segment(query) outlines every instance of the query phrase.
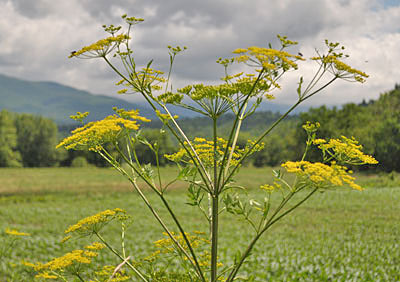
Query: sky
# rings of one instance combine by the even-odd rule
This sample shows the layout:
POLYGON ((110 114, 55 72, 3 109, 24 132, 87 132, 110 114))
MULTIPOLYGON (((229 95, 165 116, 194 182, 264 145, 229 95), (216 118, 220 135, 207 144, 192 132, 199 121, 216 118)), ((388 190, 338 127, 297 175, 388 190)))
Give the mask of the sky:
MULTIPOLYGON (((105 24, 123 25, 121 14, 144 18, 145 22, 136 26, 132 35, 132 47, 139 63, 144 64, 153 58, 155 68, 167 71, 169 62, 167 45, 184 45, 189 48, 177 58, 172 78, 174 89, 193 83, 219 83, 219 78, 223 76, 223 69, 214 62, 220 57, 231 57, 233 49, 254 46, 267 47, 268 42, 278 48, 276 34, 284 35, 300 43, 289 51, 293 53, 301 52, 307 58, 314 56, 315 50, 324 51, 324 39, 343 44, 350 56, 345 62, 371 75, 364 84, 341 81, 329 87, 322 93, 306 102, 311 106, 328 105, 339 105, 350 102, 358 103, 364 100, 377 99, 380 93, 393 89, 395 83, 400 83, 400 0, 204 0, 200 1, 188 0, 67 0, 0 0, 0 74, 35 81, 53 81, 97 94, 116 95, 118 88, 115 84, 119 79, 101 59, 88 60, 68 59, 69 53, 107 36, 101 26, 105 24)), ((309 79, 318 66, 311 61, 300 64, 299 71, 290 73, 281 80, 282 89, 274 91, 276 102, 288 105, 295 102, 297 82, 300 76, 309 79)), ((133 94, 129 99, 135 100, 139 95, 133 94)))

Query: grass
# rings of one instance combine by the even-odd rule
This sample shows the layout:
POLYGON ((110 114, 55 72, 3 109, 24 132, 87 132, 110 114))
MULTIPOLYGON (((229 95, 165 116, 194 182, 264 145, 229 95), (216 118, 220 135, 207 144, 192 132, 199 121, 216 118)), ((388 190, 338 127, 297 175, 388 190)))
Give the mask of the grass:
MULTIPOLYGON (((370 188, 362 192, 343 189, 317 194, 292 214, 272 228, 261 240, 242 270, 242 275, 253 275, 256 281, 398 281, 400 277, 400 220, 400 188, 370 188)), ((162 232, 136 193, 132 192, 126 180, 112 169, 87 168, 83 169, 63 168, 43 168, 39 169, 0 169, 0 230, 12 228, 31 233, 30 237, 19 240, 8 256, 0 262, 0 281, 29 281, 28 276, 20 265, 20 261, 43 262, 77 248, 81 248, 86 243, 91 242, 86 239, 60 244, 64 230, 82 218, 106 209, 118 207, 125 209, 133 218, 133 223, 127 234, 127 253, 135 258, 143 257, 154 251, 152 242, 160 238, 162 232)), ((225 264, 231 263, 233 255, 244 248, 252 233, 246 224, 227 214, 223 214, 221 222, 220 257, 225 264)), ((177 184, 168 196, 187 231, 206 230, 206 224, 195 208, 185 205, 186 197, 182 184, 177 184)), ((264 197, 257 187, 261 184, 271 181, 271 169, 243 168, 238 176, 238 184, 250 187, 250 195, 255 198, 264 197)), ((110 225, 105 231, 105 235, 115 247, 119 245, 118 225, 110 225)), ((111 254, 103 251, 99 260, 100 264, 118 264, 111 254)), ((371 175, 360 175, 360 183, 379 183, 378 177, 371 175)), ((147 191, 149 199, 159 207, 164 218, 170 222, 163 209, 157 202, 157 198, 147 191)), ((176 171, 167 167, 161 171, 167 178, 171 178, 176 171)), ((6 236, 0 232, 0 242, 4 243, 6 236)))

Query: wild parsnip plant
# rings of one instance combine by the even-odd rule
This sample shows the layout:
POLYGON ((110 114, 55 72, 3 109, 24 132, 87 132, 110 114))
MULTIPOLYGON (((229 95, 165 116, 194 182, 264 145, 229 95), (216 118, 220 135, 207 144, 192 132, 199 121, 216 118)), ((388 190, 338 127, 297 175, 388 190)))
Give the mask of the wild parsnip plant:
MULTIPOLYGON (((362 147, 352 138, 345 138, 328 140, 318 139, 316 133, 320 125, 308 123, 303 126, 308 136, 301 160, 282 164, 283 171, 275 170, 275 181, 261 186, 266 196, 260 199, 248 198, 245 187, 239 187, 235 183, 235 176, 246 158, 263 148, 263 139, 290 113, 301 103, 311 98, 339 79, 355 82, 364 82, 368 75, 342 62, 348 56, 343 53, 344 47, 326 40, 326 49, 310 59, 316 62, 316 70, 312 79, 307 82, 300 76, 297 89, 298 96, 292 107, 255 140, 251 140, 242 148, 237 143, 241 127, 248 117, 253 114, 264 100, 275 99, 271 91, 282 86, 278 83, 286 73, 297 70, 305 57, 289 53, 287 49, 298 43, 279 35, 280 49, 254 47, 233 50, 236 57, 216 60, 224 69, 224 76, 220 84, 212 85, 196 84, 173 90, 170 80, 173 64, 178 54, 184 51, 186 47, 168 47, 170 66, 166 73, 152 68, 152 59, 144 66, 139 66, 135 59, 135 53, 130 45, 133 27, 144 20, 123 15, 122 19, 127 23, 127 29, 124 33, 121 26, 103 26, 110 36, 71 54, 70 57, 103 59, 121 79, 117 84, 122 87, 118 94, 138 93, 147 101, 164 125, 162 131, 168 130, 179 142, 180 148, 174 153, 160 156, 158 142, 151 144, 140 133, 139 126, 148 120, 134 110, 114 109, 115 113, 100 121, 83 123, 88 113, 79 113, 71 118, 82 122, 82 127, 72 130, 72 135, 61 142, 58 147, 96 151, 129 181, 163 229, 165 238, 155 242, 157 251, 142 259, 127 256, 124 247, 119 251, 109 245, 98 231, 106 224, 98 217, 85 219, 67 230, 66 234, 78 232, 80 236, 95 236, 119 258, 120 262, 114 272, 123 268, 138 280, 145 281, 232 281, 240 279, 239 272, 255 245, 269 228, 310 198, 316 192, 339 186, 348 186, 357 190, 363 190, 355 182, 347 165, 376 164, 376 159, 361 152, 362 147), (232 264, 219 261, 218 253, 220 213, 227 213, 243 219, 254 232, 248 243, 247 248, 236 254, 232 264), (185 226, 166 197, 169 188, 176 181, 187 182, 188 208, 197 207, 209 227, 206 236, 192 230, 185 230, 185 226), (179 125, 178 117, 169 110, 169 105, 178 106, 208 117, 213 129, 211 141, 201 138, 189 139, 179 125), (163 156, 179 166, 179 172, 175 179, 167 183, 161 179, 159 161, 163 156), (135 148, 139 143, 147 145, 156 156, 157 166, 140 163, 136 155, 135 148), (234 113, 235 119, 227 140, 220 137, 217 124, 218 119, 227 112, 234 113), (140 178, 157 197, 169 214, 160 214, 143 191, 144 187, 137 185, 140 178), (321 162, 307 162, 307 152, 313 145, 321 150, 321 162), (250 71, 230 74, 230 66, 235 63, 245 64, 250 71), (285 179, 285 171, 297 175, 292 182, 285 179), (119 155, 113 155, 105 145, 111 143, 119 155), (171 270, 167 266, 179 264, 181 271, 171 270), (173 225, 167 225, 166 216, 172 218, 173 225)), ((122 238, 126 230, 122 224, 122 238)))
POLYGON ((25 232, 21 232, 17 230, 6 228, 4 232, 4 240, 2 240, 2 244, 0 246, 0 259, 2 259, 5 257, 10 257, 10 252, 12 252, 14 246, 21 238, 25 237, 30 236, 30 234, 25 232))
POLYGON ((11 278, 14 274, 15 268, 17 265, 18 261, 14 261, 10 258, 14 257, 12 255, 14 248, 18 245, 19 241, 20 241, 27 237, 31 236, 31 234, 24 232, 19 231, 15 229, 6 228, 0 235, 1 242, 0 245, 0 261, 5 264, 10 271, 10 274, 11 278))

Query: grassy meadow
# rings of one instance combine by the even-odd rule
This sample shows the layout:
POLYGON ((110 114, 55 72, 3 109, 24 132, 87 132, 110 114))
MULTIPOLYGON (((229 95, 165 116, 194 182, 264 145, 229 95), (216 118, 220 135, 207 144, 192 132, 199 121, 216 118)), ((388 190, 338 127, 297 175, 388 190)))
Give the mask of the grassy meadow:
MULTIPOLYGON (((363 192, 340 189, 317 194, 292 214, 276 225, 265 234, 242 269, 243 276, 253 274, 256 281, 400 281, 400 186, 393 180, 395 176, 359 175, 359 183, 369 187, 363 192)), ((0 281, 33 281, 26 268, 21 265, 22 260, 30 262, 46 262, 69 251, 80 248, 90 242, 90 238, 60 243, 65 229, 80 219, 104 210, 118 207, 126 210, 134 219, 126 235, 127 254, 135 258, 144 257, 154 251, 153 242, 161 238, 162 231, 136 193, 132 191, 128 182, 113 169, 105 168, 25 168, 21 169, 0 169, 0 242, 6 242, 5 228, 9 228, 30 233, 29 237, 21 238, 0 262, 0 281)), ((235 217, 223 213, 221 220, 220 260, 229 264, 237 250, 243 250, 253 231, 235 217)), ((187 231, 206 231, 207 227, 205 220, 196 209, 186 205, 186 195, 183 183, 177 183, 167 196, 187 231)), ((258 186, 272 181, 271 168, 244 168, 238 174, 238 184, 249 188, 249 193, 253 198, 264 197, 258 186)), ((105 236, 117 248, 120 241, 117 224, 110 224, 105 230, 105 236)), ((98 259, 100 265, 111 264, 117 265, 118 261, 104 249, 98 259)), ((170 222, 154 195, 148 192, 148 197, 160 210, 166 221, 170 222)), ((171 180, 176 171, 170 168, 162 168, 162 175, 171 180)))

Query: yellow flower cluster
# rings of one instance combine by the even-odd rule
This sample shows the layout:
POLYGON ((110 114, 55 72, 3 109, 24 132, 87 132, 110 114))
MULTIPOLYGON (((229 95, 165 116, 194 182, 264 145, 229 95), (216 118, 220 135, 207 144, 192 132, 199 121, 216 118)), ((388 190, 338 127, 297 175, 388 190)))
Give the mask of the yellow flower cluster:
POLYGON ((178 46, 175 47, 169 46, 166 47, 168 48, 171 55, 177 55, 177 54, 182 52, 188 48, 185 46, 182 47, 178 46))
POLYGON ((117 93, 118 94, 124 94, 129 90, 127 89, 120 89, 122 90, 118 90, 117 93))
MULTIPOLYGON (((160 253, 171 253, 175 251, 176 249, 175 243, 173 241, 169 236, 168 238, 168 234, 164 232, 163 235, 167 237, 154 242, 155 248, 156 246, 159 250, 160 248, 160 253)), ((197 232, 197 235, 192 235, 186 232, 185 233, 185 234, 190 243, 193 248, 195 248, 199 247, 202 243, 207 243, 209 245, 210 241, 201 237, 200 235, 204 235, 203 233, 197 232)), ((182 233, 176 234, 173 231, 172 234, 174 238, 184 249, 188 249, 182 233)))
MULTIPOLYGON (((200 138, 196 137, 193 142, 193 146, 197 154, 205 167, 208 168, 214 167, 214 141, 209 141, 204 138, 200 138)), ((181 148, 178 152, 170 155, 163 155, 168 159, 172 161, 177 163, 181 162, 186 163, 193 164, 193 161, 189 157, 185 149, 181 148)), ((254 142, 248 139, 248 143, 245 148, 241 149, 237 147, 232 155, 232 159, 230 165, 233 166, 237 165, 240 158, 249 151, 254 142)), ((216 151, 216 160, 218 166, 222 165, 222 158, 225 151, 227 145, 227 141, 222 138, 217 138, 216 151)), ((259 145, 256 145, 250 153, 253 153, 262 150, 264 145, 263 144, 259 145)), ((228 148, 231 150, 231 147, 228 148)))
POLYGON ((354 182, 355 178, 350 175, 353 171, 348 171, 346 167, 338 165, 333 161, 330 166, 319 162, 313 163, 306 161, 301 161, 295 162, 289 161, 281 165, 290 173, 295 173, 300 176, 308 179, 316 186, 320 188, 328 188, 332 186, 343 186, 345 182, 348 185, 352 188, 358 190, 362 190, 362 188, 354 182))
POLYGON ((84 118, 85 119, 89 114, 89 112, 80 113, 82 112, 77 112, 76 115, 71 115, 70 118, 77 121, 82 122, 84 118))
POLYGON ((176 104, 181 102, 183 98, 183 95, 178 93, 167 92, 162 94, 157 97, 157 100, 162 102, 165 104, 176 104))
POLYGON ((276 182, 274 182, 273 185, 267 184, 262 185, 261 184, 260 189, 264 190, 268 192, 272 192, 276 190, 278 190, 282 188, 282 185, 276 182))
MULTIPOLYGON (((115 269, 115 266, 110 265, 106 265, 105 267, 104 265, 101 271, 94 272, 97 276, 102 278, 102 280, 100 281, 115 282, 126 281, 132 278, 128 275, 127 275, 125 270, 123 269, 121 269, 115 273, 114 273, 115 269), (114 275, 112 279, 108 279, 113 275, 114 274, 114 275)), ((95 280, 98 281, 100 280, 95 280)))
POLYGON ((341 136, 341 139, 330 139, 328 142, 324 139, 316 139, 312 142, 319 147, 323 152, 328 154, 332 157, 341 162, 346 163, 353 165, 372 164, 377 164, 378 162, 376 159, 369 155, 364 154, 361 150, 363 145, 359 145, 357 140, 354 139, 354 137, 350 138, 344 137, 346 136, 341 136))
POLYGON ((35 278, 53 279, 55 279, 59 278, 58 276, 51 274, 47 273, 49 272, 43 271, 45 272, 42 272, 36 275, 35 278))
MULTIPOLYGON (((100 243, 96 242, 92 244, 84 247, 87 250, 80 250, 80 249, 69 252, 60 257, 55 258, 50 261, 46 263, 36 263, 36 264, 24 261, 20 262, 25 266, 29 267, 33 269, 37 272, 36 278, 52 279, 56 279, 62 277, 67 273, 70 274, 75 275, 82 270, 82 265, 89 265, 92 261, 92 259, 98 256, 98 252, 94 252, 104 248, 105 246, 100 243)), ((122 280, 109 280, 112 281, 124 281, 122 280)))
POLYGON ((125 15, 124 13, 122 16, 122 20, 123 19, 130 25, 132 25, 140 23, 144 21, 144 19, 142 18, 131 17, 127 17, 126 13, 125 15))
POLYGON ((6 234, 13 236, 30 236, 30 234, 28 233, 20 232, 14 229, 9 229, 8 227, 5 231, 6 234))
POLYGON ((319 129, 320 125, 320 123, 319 122, 313 123, 312 123, 309 121, 307 121, 306 124, 305 124, 302 126, 305 131, 309 133, 311 133, 315 132, 319 129))
POLYGON ((282 47, 284 47, 284 48, 291 45, 296 45, 299 43, 296 41, 292 41, 288 39, 287 40, 287 36, 282 36, 278 34, 277 36, 280 41, 281 41, 282 47))
POLYGON ((188 95, 192 99, 196 101, 203 99, 212 99, 219 98, 228 99, 235 94, 239 92, 237 88, 233 85, 228 84, 214 85, 209 85, 198 84, 194 85, 190 85, 178 90, 177 92, 188 95))
MULTIPOLYGON (((123 80, 117 83, 117 85, 123 84, 125 87, 132 88, 134 92, 148 92, 149 95, 152 96, 151 90, 161 90, 163 87, 159 84, 165 83, 166 79, 161 76, 164 72, 147 67, 146 67, 139 71, 134 70, 134 72, 129 75, 129 80, 127 81, 123 80), (123 82, 127 82, 124 85, 123 82)), ((123 89, 118 92, 120 94, 126 93, 127 89, 123 89)))
MULTIPOLYGON (((210 254, 207 250, 210 243, 210 240, 204 238, 205 234, 204 232, 194 231, 192 234, 185 232, 186 237, 190 243, 193 249, 197 249, 196 253, 198 254, 198 261, 200 266, 207 268, 210 266, 210 254)), ((174 256, 181 256, 181 252, 175 244, 173 240, 164 232, 163 234, 165 238, 155 241, 154 244, 157 250, 142 260, 149 262, 154 262, 158 259, 166 258, 165 253, 174 256)), ((186 250, 188 250, 188 247, 182 233, 175 234, 177 233, 172 232, 172 235, 177 242, 186 250)), ((185 262, 188 257, 184 257, 185 262)), ((217 265, 222 267, 222 264, 217 265)))
POLYGON ((103 57, 112 51, 116 46, 129 39, 129 36, 125 34, 119 34, 121 35, 111 36, 100 40, 88 46, 83 47, 83 48, 78 51, 71 52, 69 58, 82 56, 83 57, 88 58, 103 57))
POLYGON ((233 51, 234 54, 239 54, 239 56, 235 58, 237 62, 247 62, 249 61, 267 70, 275 70, 278 68, 283 68, 284 70, 288 70, 292 68, 297 70, 298 66, 296 63, 297 60, 305 60, 300 56, 291 54, 285 51, 278 50, 269 48, 265 48, 254 46, 246 49, 240 48, 233 51))
POLYGON ((111 115, 99 121, 90 122, 83 126, 71 131, 72 135, 66 138, 60 143, 56 147, 64 147, 67 149, 86 149, 96 151, 101 150, 103 144, 117 140, 120 134, 123 129, 134 130, 138 130, 139 128, 137 121, 149 122, 150 120, 140 116, 137 110, 128 111, 114 108, 118 115, 111 115))
MULTIPOLYGON (((264 96, 268 99, 274 99, 274 96, 266 92, 271 91, 275 88, 281 88, 279 84, 274 81, 274 80, 267 76, 265 79, 259 80, 256 85, 252 93, 252 96, 257 96, 260 94, 264 94, 264 96)), ((241 93, 245 94, 250 93, 251 89, 253 88, 256 81, 256 77, 254 75, 250 74, 245 74, 244 76, 238 77, 238 78, 233 84, 233 86, 237 88, 239 93, 241 93)))
POLYGON ((90 264, 91 262, 91 258, 97 256, 97 253, 89 251, 79 250, 74 250, 71 252, 67 253, 60 257, 54 259, 44 264, 37 264, 34 269, 37 271, 49 271, 64 270, 69 267, 74 265, 75 264, 90 264))
POLYGON ((329 65, 333 67, 334 69, 334 74, 344 78, 354 78, 355 81, 361 82, 365 82, 365 78, 369 77, 366 73, 351 67, 340 60, 339 61, 339 56, 335 55, 330 55, 326 56, 322 56, 314 57, 310 58, 313 60, 319 61, 325 66, 329 65))
POLYGON ((66 230, 65 229, 65 234, 76 232, 86 234, 91 233, 94 231, 98 232, 101 227, 106 223, 111 221, 116 218, 121 217, 123 218, 127 216, 126 211, 116 208, 112 210, 106 210, 86 218, 82 219, 75 224, 71 226, 66 230))
MULTIPOLYGON (((169 120, 172 119, 170 115, 161 113, 159 110, 155 110, 156 115, 160 118, 161 121, 165 123, 169 120)), ((178 119, 179 117, 178 115, 174 115, 173 117, 174 119, 178 119)))
POLYGON ((85 247, 85 249, 92 250, 100 250, 104 248, 105 246, 104 244, 97 242, 95 242, 91 245, 89 245, 85 247))
MULTIPOLYGON (((148 94, 152 97, 151 90, 161 90, 163 87, 159 84, 165 83, 166 79, 162 76, 164 72, 150 68, 151 67, 145 67, 138 71, 137 72, 135 68, 129 76, 129 78, 123 79, 117 82, 116 85, 119 86, 121 85, 128 88, 122 89, 116 92, 119 94, 123 94, 127 93, 129 88, 134 92, 142 92, 140 91, 151 92, 148 94)), ((119 53, 120 55, 123 53, 119 53)))
MULTIPOLYGON (((252 97, 265 93, 271 90, 272 87, 279 87, 279 85, 274 82, 267 79, 263 80, 259 80, 254 89, 254 85, 256 81, 254 74, 247 74, 239 73, 239 74, 228 76, 221 78, 228 83, 217 85, 205 85, 201 84, 189 85, 183 88, 178 89, 178 93, 189 96, 192 100, 198 101, 204 99, 212 100, 213 99, 220 98, 231 104, 235 103, 237 95, 247 95, 251 92, 252 97)), ((182 100, 182 96, 173 97, 178 103, 182 100)), ((271 97, 272 95, 267 96, 271 97)))
MULTIPOLYGON (((200 252, 199 261, 199 265, 202 267, 206 268, 210 268, 211 264, 211 253, 207 250, 201 253, 200 252)), ((223 263, 219 262, 217 262, 217 267, 222 267, 223 265, 223 263)), ((224 281, 222 276, 217 280, 220 281, 224 281)), ((218 255, 217 258, 219 259, 218 255)))

